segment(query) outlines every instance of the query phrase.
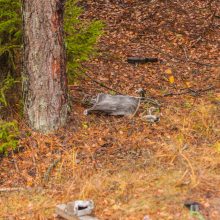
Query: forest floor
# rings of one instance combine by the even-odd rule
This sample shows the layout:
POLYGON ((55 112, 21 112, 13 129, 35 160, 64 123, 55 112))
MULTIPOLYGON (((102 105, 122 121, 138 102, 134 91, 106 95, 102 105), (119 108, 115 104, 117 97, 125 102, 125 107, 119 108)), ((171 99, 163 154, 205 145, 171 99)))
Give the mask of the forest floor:
POLYGON ((52 135, 42 135, 29 131, 25 123, 21 120, 21 151, 0 159, 0 219, 55 219, 54 208, 57 204, 80 199, 92 199, 95 204, 95 214, 99 219, 134 220, 143 219, 145 215, 154 220, 220 219, 220 92, 219 88, 220 64, 219 48, 220 44, 220 6, 218 1, 159 1, 131 0, 117 1, 87 0, 82 2, 85 12, 82 19, 101 19, 106 23, 105 33, 100 40, 98 57, 86 63, 87 73, 91 78, 83 77, 70 88, 73 104, 68 126, 52 135), (86 97, 92 97, 101 92, 114 94, 115 93, 97 84, 95 80, 106 86, 125 94, 137 96, 135 92, 138 88, 144 88, 150 97, 161 103, 159 123, 149 124, 140 117, 144 111, 152 105, 142 103, 135 117, 118 117, 99 115, 84 115, 85 106, 81 101, 86 97), (162 62, 134 65, 127 63, 127 56, 158 57, 162 62), (188 201, 201 203, 199 212, 193 213, 183 206, 188 201), (15 186, 18 191, 8 191, 15 186))

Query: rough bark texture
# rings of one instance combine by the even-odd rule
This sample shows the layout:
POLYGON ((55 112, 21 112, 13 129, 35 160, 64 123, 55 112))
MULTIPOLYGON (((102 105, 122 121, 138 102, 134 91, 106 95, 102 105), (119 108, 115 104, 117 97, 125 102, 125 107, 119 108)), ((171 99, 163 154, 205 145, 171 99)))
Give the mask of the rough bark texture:
POLYGON ((67 86, 65 50, 63 36, 63 16, 65 0, 23 0, 23 16, 24 38, 24 64, 23 83, 24 105, 25 115, 27 116, 30 126, 34 129, 45 133, 53 131, 64 125, 66 121, 68 104, 67 103, 67 86))

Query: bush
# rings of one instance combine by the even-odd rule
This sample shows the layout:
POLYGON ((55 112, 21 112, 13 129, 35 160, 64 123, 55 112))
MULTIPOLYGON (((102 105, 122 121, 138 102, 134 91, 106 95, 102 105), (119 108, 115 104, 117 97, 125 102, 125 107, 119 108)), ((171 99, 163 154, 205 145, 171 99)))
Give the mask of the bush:
POLYGON ((67 70, 69 81, 72 81, 78 77, 83 72, 83 68, 81 67, 81 63, 88 60, 96 54, 96 45, 99 38, 102 34, 104 25, 101 21, 95 21, 89 22, 80 20, 79 18, 83 11, 83 9, 77 5, 78 0, 68 0, 66 4, 64 25, 65 35, 65 40, 67 51, 67 70))

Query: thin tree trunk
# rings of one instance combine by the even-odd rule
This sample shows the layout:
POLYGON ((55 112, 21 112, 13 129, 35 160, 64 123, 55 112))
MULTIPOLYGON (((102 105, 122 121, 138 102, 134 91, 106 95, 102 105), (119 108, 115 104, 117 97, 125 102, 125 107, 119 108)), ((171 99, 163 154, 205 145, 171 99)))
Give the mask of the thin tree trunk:
POLYGON ((64 125, 66 123, 68 106, 67 99, 67 86, 65 50, 63 36, 63 17, 65 0, 23 0, 23 17, 24 39, 24 64, 23 83, 24 105, 24 110, 30 125, 34 129, 46 133, 53 131, 64 125))

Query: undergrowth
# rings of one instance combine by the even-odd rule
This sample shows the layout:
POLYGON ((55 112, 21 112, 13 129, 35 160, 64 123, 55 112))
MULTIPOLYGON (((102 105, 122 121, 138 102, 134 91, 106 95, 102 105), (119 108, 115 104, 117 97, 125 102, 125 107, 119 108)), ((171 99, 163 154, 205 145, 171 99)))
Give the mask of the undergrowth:
MULTIPOLYGON (((3 110, 7 109, 10 105, 8 101, 9 98, 17 103, 21 100, 21 89, 21 83, 16 84, 16 89, 12 92, 8 93, 16 82, 21 78, 22 48, 22 25, 21 2, 20 0, 0 0, 0 110, 1 114, 0 121, 0 153, 7 152, 7 150, 16 148, 18 141, 16 140, 17 128, 17 123, 14 121, 10 122, 3 120, 3 110)), ((85 20, 80 19, 83 9, 78 6, 78 0, 67 0, 65 7, 65 20, 64 18, 65 41, 67 53, 67 71, 69 82, 73 82, 79 75, 83 73, 83 69, 81 63, 88 60, 92 56, 96 54, 96 45, 98 40, 102 33, 103 27, 103 23, 100 21, 93 21, 89 22, 85 20)))
POLYGON ((6 78, 1 82, 0 83, 0 108, 3 107, 7 107, 8 105, 6 94, 12 87, 16 82, 17 82, 19 81, 15 81, 15 79, 10 75, 8 75, 7 78, 6 78))
MULTIPOLYGON (((13 150, 17 148, 18 142, 17 138, 18 130, 17 122, 15 121, 6 121, 0 118, 0 154, 3 153, 7 154, 9 150, 13 150)), ((1 83, 0 84, 0 110, 7 107, 8 105, 8 103, 6 95, 8 92, 16 82, 9 74, 6 79, 1 83)))
POLYGON ((17 136, 18 132, 18 128, 17 123, 16 121, 7 122, 2 120, 0 120, 0 153, 6 153, 6 155, 9 150, 15 150, 18 144, 17 136))
POLYGON ((2 77, 6 77, 9 73, 13 75, 16 71, 16 67, 17 68, 15 59, 20 58, 21 60, 21 56, 17 56, 21 53, 22 35, 22 22, 20 9, 21 9, 20 1, 18 0, 0 0, 0 74, 1 72, 0 80, 2 80, 2 77))
MULTIPOLYGON (((77 78, 83 71, 81 67, 81 63, 88 60, 97 53, 95 47, 97 43, 99 38, 103 32, 103 23, 100 21, 88 21, 80 19, 83 10, 78 4, 78 0, 67 0, 65 7, 64 25, 65 37, 65 41, 67 53, 67 72, 70 83, 77 78)), ((15 58, 21 60, 22 58, 21 54, 22 42, 22 24, 21 5, 20 0, 0 0, 0 58, 0 64, 2 65, 7 63, 7 70, 14 71, 18 68, 15 63, 21 64, 21 62, 15 62, 15 58)))

